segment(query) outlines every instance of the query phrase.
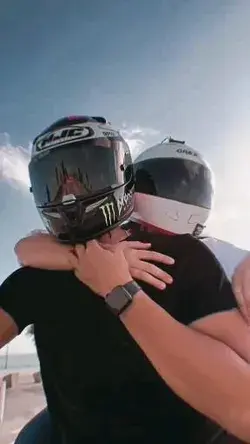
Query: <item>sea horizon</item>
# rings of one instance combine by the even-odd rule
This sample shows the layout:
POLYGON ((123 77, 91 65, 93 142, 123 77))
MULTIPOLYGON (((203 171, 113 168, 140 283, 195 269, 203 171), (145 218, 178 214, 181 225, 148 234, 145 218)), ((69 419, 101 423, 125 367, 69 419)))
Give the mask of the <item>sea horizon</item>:
POLYGON ((39 370, 40 367, 38 357, 36 353, 26 353, 20 354, 22 353, 18 354, 10 354, 0 355, 0 374, 4 374, 7 372, 31 372, 39 370))

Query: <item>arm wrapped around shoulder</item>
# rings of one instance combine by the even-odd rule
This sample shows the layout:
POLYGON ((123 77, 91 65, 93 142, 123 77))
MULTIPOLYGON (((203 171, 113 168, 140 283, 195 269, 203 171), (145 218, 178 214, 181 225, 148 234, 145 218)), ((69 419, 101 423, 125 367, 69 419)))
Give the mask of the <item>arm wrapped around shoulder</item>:
POLYGON ((60 244, 55 237, 45 232, 39 231, 35 231, 28 236, 18 241, 14 248, 19 264, 23 266, 28 266, 38 268, 56 270, 72 270, 75 258, 72 246, 60 244))

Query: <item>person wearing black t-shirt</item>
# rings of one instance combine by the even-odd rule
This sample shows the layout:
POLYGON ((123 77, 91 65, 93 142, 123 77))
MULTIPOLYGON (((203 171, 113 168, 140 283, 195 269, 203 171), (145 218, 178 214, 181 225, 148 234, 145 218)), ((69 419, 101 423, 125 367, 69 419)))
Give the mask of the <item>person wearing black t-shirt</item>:
MULTIPOLYGON (((250 374, 248 363, 248 330, 236 309, 236 303, 229 284, 220 266, 206 247, 190 235, 170 236, 160 233, 135 231, 134 239, 152 242, 152 248, 176 258, 173 270, 174 285, 165 291, 155 290, 143 283, 139 286, 132 279, 123 250, 123 242, 111 244, 116 228, 129 217, 133 209, 133 175, 129 150, 119 134, 112 130, 108 132, 91 120, 85 121, 57 123, 35 140, 30 175, 35 201, 47 228, 61 240, 79 244, 75 250, 74 272, 22 268, 10 276, 0 287, 1 325, 1 340, 2 346, 29 324, 34 323, 37 348, 40 361, 44 387, 54 431, 60 435, 61 443, 74 444, 90 442, 125 443, 207 443, 217 435, 219 428, 206 418, 211 419, 240 438, 250 442, 249 402, 250 374)), ((140 195, 140 178, 147 170, 147 164, 141 165, 137 163, 137 189, 140 195)), ((196 167, 190 177, 198 176, 196 167)))

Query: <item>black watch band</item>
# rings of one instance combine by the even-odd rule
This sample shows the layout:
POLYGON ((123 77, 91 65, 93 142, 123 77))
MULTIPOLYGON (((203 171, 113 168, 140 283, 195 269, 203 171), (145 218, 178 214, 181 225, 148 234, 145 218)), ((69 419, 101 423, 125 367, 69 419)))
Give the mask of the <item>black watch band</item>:
POLYGON ((120 316, 131 304, 135 295, 142 289, 135 281, 130 281, 124 285, 115 287, 110 293, 106 296, 105 301, 108 307, 116 316, 120 316))

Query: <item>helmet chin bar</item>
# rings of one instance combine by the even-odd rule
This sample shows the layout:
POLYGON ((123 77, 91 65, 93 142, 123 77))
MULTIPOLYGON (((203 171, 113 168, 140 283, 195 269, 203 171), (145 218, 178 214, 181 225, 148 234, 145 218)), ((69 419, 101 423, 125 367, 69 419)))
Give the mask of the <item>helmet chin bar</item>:
POLYGON ((126 191, 126 187, 130 184, 126 184, 117 190, 107 192, 97 198, 93 201, 82 199, 70 194, 66 196, 62 203, 53 207, 39 209, 43 222, 47 223, 47 229, 63 243, 74 244, 84 244, 90 240, 95 239, 119 226, 130 218, 134 205, 133 188, 126 191))
POLYGON ((194 206, 176 201, 173 201, 169 199, 165 199, 139 193, 136 193, 135 210, 132 216, 132 220, 139 224, 143 224, 149 226, 162 233, 189 234, 196 237, 200 236, 207 220, 209 215, 209 209, 194 206))

